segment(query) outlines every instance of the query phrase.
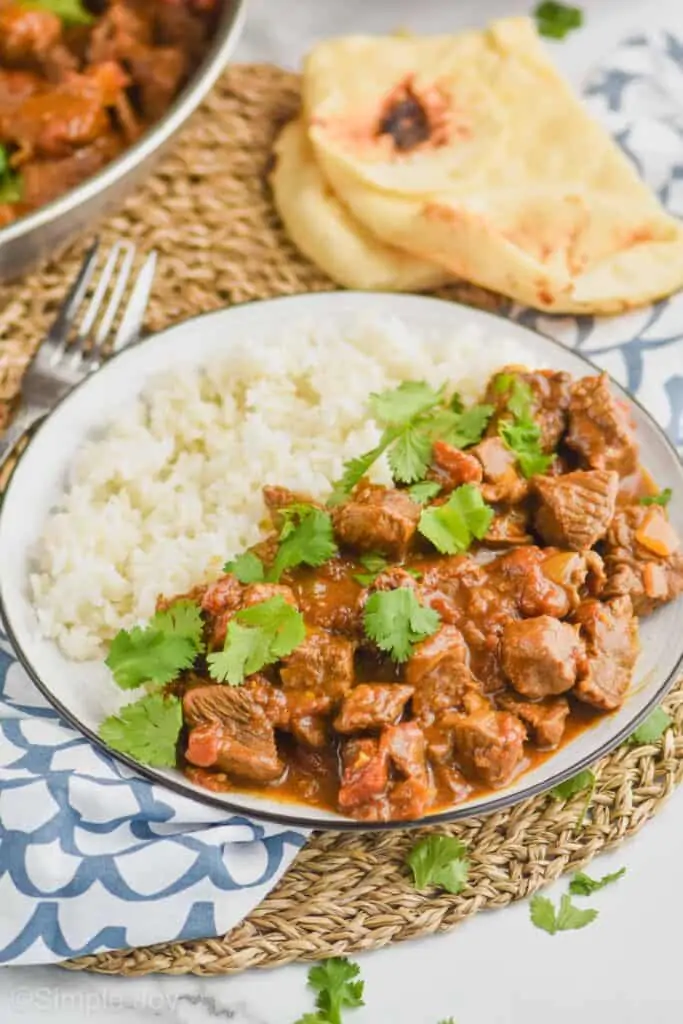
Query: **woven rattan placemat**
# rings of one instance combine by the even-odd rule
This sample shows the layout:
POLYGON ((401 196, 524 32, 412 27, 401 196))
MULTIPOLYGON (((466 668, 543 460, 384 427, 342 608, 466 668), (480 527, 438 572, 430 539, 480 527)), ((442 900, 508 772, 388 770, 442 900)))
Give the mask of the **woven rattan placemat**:
MULTIPOLYGON (((683 683, 665 702, 674 722, 659 745, 646 747, 623 747, 599 763, 596 792, 582 828, 576 828, 586 798, 581 793, 566 805, 549 796, 529 800, 506 811, 440 829, 468 842, 472 866, 468 888, 457 897, 434 891, 420 894, 410 885, 404 857, 419 833, 316 834, 277 887, 245 921, 226 936, 83 957, 64 966, 132 976, 150 972, 218 974, 376 948, 398 940, 448 929, 479 910, 500 907, 527 894, 640 829, 683 776, 683 683)), ((331 282, 297 254, 284 235, 270 201, 265 179, 272 139, 278 127, 297 110, 297 76, 266 65, 231 68, 186 131, 180 144, 155 175, 104 228, 103 236, 133 238, 143 249, 158 248, 161 258, 148 318, 149 328, 158 329, 191 314, 250 299, 329 288, 331 282)), ((1 425, 25 367, 82 255, 80 246, 20 283, 0 289, 0 418, 1 425)), ((439 294, 490 309, 498 305, 494 296, 468 286, 455 286, 439 294)))

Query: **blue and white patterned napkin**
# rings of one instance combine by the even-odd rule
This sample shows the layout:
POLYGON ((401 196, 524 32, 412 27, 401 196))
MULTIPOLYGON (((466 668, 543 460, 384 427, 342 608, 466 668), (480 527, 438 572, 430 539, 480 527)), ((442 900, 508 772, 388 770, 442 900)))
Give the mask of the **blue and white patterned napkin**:
MULTIPOLYGON (((260 823, 197 804, 140 778, 98 751, 63 722, 31 684, 0 633, 0 963, 36 964, 122 947, 222 934, 243 919, 273 887, 306 839, 306 833, 260 823)), ((586 97, 596 115, 605 122, 673 214, 683 215, 683 43, 666 33, 627 39, 586 85, 586 97)), ((679 444, 683 441, 683 294, 627 316, 608 319, 551 317, 529 310, 510 309, 509 316, 588 354, 638 395, 679 444)))

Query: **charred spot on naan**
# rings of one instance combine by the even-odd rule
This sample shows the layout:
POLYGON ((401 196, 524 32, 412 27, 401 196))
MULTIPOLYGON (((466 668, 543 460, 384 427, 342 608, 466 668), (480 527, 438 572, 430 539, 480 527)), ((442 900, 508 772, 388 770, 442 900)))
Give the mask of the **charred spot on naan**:
POLYGON ((387 96, 380 111, 376 135, 390 135, 396 151, 407 152, 427 144, 435 148, 445 145, 450 141, 452 117, 448 97, 437 85, 422 90, 415 86, 414 75, 408 75, 387 96))

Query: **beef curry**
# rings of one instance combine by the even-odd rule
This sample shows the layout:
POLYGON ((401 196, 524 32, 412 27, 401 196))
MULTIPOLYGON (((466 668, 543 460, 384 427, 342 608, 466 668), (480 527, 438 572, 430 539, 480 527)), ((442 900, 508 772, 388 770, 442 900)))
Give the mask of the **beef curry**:
MULTIPOLYGON (((169 612, 181 601, 201 615, 203 651, 164 690, 182 709, 183 725, 177 745, 178 763, 192 780, 213 790, 250 789, 334 810, 363 821, 410 820, 506 784, 605 713, 618 709, 628 693, 638 652, 638 619, 683 592, 683 553, 666 513, 666 499, 639 464, 637 443, 627 408, 612 395, 605 374, 576 380, 564 373, 507 366, 492 378, 481 405, 463 414, 456 398, 449 399, 451 412, 420 418, 424 472, 417 482, 386 487, 363 477, 369 461, 355 460, 327 506, 277 486, 264 487, 264 498, 273 523, 273 535, 229 565, 218 580, 158 606, 169 612), (464 416, 479 420, 478 437, 463 436, 464 416)), ((388 461, 405 481, 398 454, 388 461)))
POLYGON ((216 17, 217 0, 75 0, 70 4, 57 5, 50 0, 0 0, 0 227, 54 199, 94 174, 126 149, 152 124, 161 118, 201 60, 212 35, 216 17))

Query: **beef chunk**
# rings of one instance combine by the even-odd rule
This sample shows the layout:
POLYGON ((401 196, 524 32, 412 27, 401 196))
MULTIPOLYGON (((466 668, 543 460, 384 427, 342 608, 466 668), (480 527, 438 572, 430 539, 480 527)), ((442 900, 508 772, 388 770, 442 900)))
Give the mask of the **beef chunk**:
POLYGON ((500 436, 486 438, 470 450, 470 455, 476 458, 481 464, 483 472, 483 481, 481 492, 485 501, 492 503, 504 503, 514 505, 524 500, 528 493, 528 482, 519 472, 516 455, 504 443, 500 436))
POLYGON ((422 731, 415 722, 408 722, 386 728, 381 736, 381 744, 385 749, 394 768, 401 778, 394 782, 389 795, 389 804, 391 817, 396 820, 411 820, 421 817, 433 800, 434 791, 426 761, 426 743, 422 731))
POLYGON ((531 544, 534 540, 528 532, 528 521, 526 511, 520 507, 515 507, 503 512, 497 512, 482 542, 486 547, 499 548, 516 547, 531 544))
POLYGON ((634 505, 618 511, 609 528, 605 544, 605 566, 608 578, 604 590, 605 596, 610 597, 626 594, 631 598, 635 614, 642 616, 650 613, 662 604, 674 599, 683 592, 683 554, 678 536, 669 522, 663 509, 655 505, 649 507, 634 505))
POLYGON ((319 690, 288 690, 283 692, 288 711, 288 719, 285 728, 290 731, 297 741, 311 748, 321 749, 326 746, 328 738, 328 717, 334 703, 331 695, 319 690))
POLYGON ((544 452, 551 453, 557 448, 566 428, 570 392, 571 376, 566 372, 547 370, 530 371, 525 368, 513 365, 505 367, 494 376, 489 383, 484 401, 495 406, 496 411, 489 428, 491 434, 498 433, 500 420, 509 417, 508 404, 510 388, 500 388, 500 381, 504 374, 518 379, 529 387, 532 397, 531 415, 541 430, 541 445, 544 452))
POLYGON ((225 611, 236 611, 241 605, 243 590, 243 585, 231 573, 220 577, 206 588, 201 601, 202 610, 215 617, 225 611))
POLYGON ((538 746, 549 749, 557 747, 561 741, 570 709, 567 700, 563 697, 552 697, 539 702, 532 702, 524 700, 510 693, 499 696, 496 701, 500 707, 515 714, 528 728, 532 738, 538 746))
POLYGON ((495 710, 487 699, 473 694, 467 698, 467 713, 461 714, 457 713, 446 716, 446 724, 452 729, 457 759, 467 773, 477 776, 485 784, 493 786, 502 785, 508 781, 523 759, 526 730, 519 718, 509 712, 495 710))
POLYGON ((16 2, 0 6, 0 61, 7 65, 40 65, 52 47, 59 42, 62 34, 62 21, 55 13, 29 8, 16 2))
POLYGON ((216 685, 209 685, 188 690, 183 699, 184 717, 190 728, 185 756, 189 762, 200 767, 216 767, 231 775, 254 782, 270 782, 280 777, 284 768, 276 750, 273 726, 263 708, 256 702, 251 694, 243 689, 216 685))
POLYGON ((294 608, 298 607, 296 598, 293 591, 290 587, 283 584, 265 583, 255 583, 245 586, 242 599, 242 607, 245 608, 260 604, 276 597, 280 597, 294 608))
POLYGON ((292 582, 300 608, 308 624, 358 639, 363 637, 362 607, 358 604, 362 588, 354 577, 358 570, 352 567, 346 559, 333 558, 316 569, 299 568, 292 582))
POLYGON ((272 685, 265 675, 256 673, 246 679, 242 687, 242 691, 247 693, 251 696, 255 703, 262 707, 273 726, 279 729, 285 729, 289 726, 291 710, 285 693, 279 688, 272 685))
POLYGON ((351 733, 375 729, 395 723, 400 717, 413 692, 413 687, 404 685, 396 684, 369 683, 357 685, 344 698, 341 709, 334 723, 335 731, 342 733, 351 733))
POLYGON ((237 611, 262 603, 276 597, 280 597, 294 607, 298 607, 295 595, 291 588, 283 584, 257 583, 244 586, 231 574, 227 574, 208 586, 202 599, 202 609, 210 615, 210 631, 209 648, 220 649, 224 644, 229 622, 233 619, 237 611))
POLYGON ((422 726, 431 725, 444 711, 462 709, 463 694, 475 683, 468 665, 468 651, 461 632, 454 625, 444 625, 434 634, 417 645, 406 665, 405 682, 414 689, 413 704, 413 715, 422 726))
POLYGON ((433 445, 432 464, 427 473, 427 478, 440 484, 444 492, 449 492, 464 484, 480 484, 483 478, 483 469, 480 461, 472 455, 461 450, 441 440, 436 440, 433 445))
POLYGON ((344 745, 342 751, 342 777, 338 797, 340 810, 357 814, 364 805, 371 804, 370 813, 371 818, 374 804, 375 820, 386 812, 386 807, 376 803, 386 794, 389 780, 389 762, 388 751, 385 744, 381 744, 378 738, 349 739, 344 745))
POLYGON ((359 551, 376 551, 391 557, 400 558, 404 556, 415 534, 421 511, 420 506, 410 498, 406 492, 377 485, 363 484, 356 491, 351 500, 335 509, 333 513, 333 521, 336 534, 341 543, 359 551))
POLYGON ((588 656, 586 666, 573 692, 581 700, 604 711, 612 711, 621 705, 628 690, 639 649, 637 620, 633 613, 632 603, 628 596, 622 596, 605 603, 593 600, 584 602, 578 609, 575 618, 585 642, 588 656))
POLYGON ((545 542, 562 548, 570 548, 578 551, 592 548, 605 534, 614 514, 619 484, 619 478, 617 472, 604 470, 575 471, 560 477, 537 476, 532 485, 540 500, 535 522, 536 527, 545 542))
POLYGON ((610 391, 608 375, 604 373, 597 376, 584 377, 572 385, 569 406, 569 430, 566 436, 566 444, 579 454, 583 466, 591 469, 614 470, 621 476, 626 476, 636 471, 638 460, 638 448, 627 407, 618 401, 610 391))
POLYGON ((181 48, 160 46, 150 47, 139 46, 132 51, 126 63, 133 82, 137 86, 140 106, 144 117, 150 121, 156 120, 163 115, 180 89, 188 73, 189 67, 188 57, 181 48))
MULTIPOLYGON (((124 146, 123 138, 111 130, 87 145, 81 146, 65 156, 54 159, 32 159, 21 166, 22 188, 22 202, 28 207, 33 209, 46 204, 90 177, 109 163, 121 152, 124 146)), ((0 111, 2 108, 2 99, 0 95, 0 111)))
POLYGON ((585 653, 576 627, 546 615, 535 618, 507 623, 502 636, 502 663, 503 669, 514 688, 524 696, 534 699, 562 693, 572 688, 576 682, 579 669, 585 658, 585 653))
POLYGON ((307 690, 324 693, 334 699, 340 699, 350 690, 354 680, 354 666, 353 662, 355 645, 352 641, 344 637, 331 635, 319 630, 310 630, 305 641, 285 659, 280 674, 285 690, 307 690))

